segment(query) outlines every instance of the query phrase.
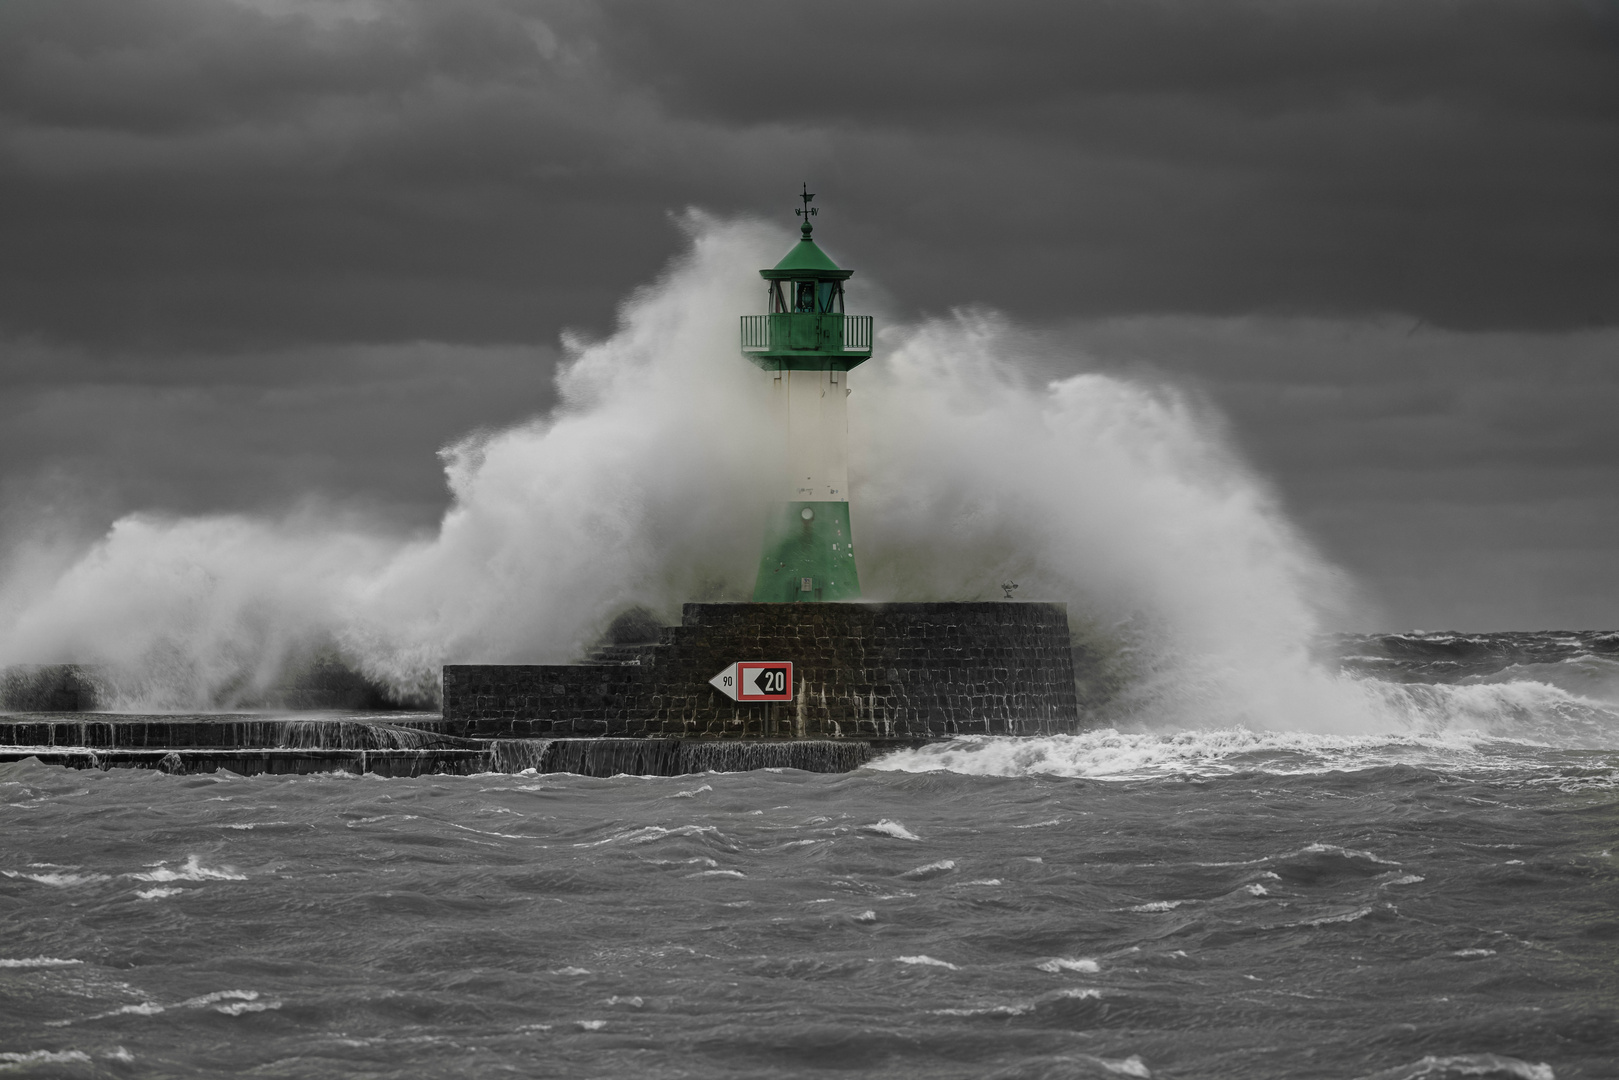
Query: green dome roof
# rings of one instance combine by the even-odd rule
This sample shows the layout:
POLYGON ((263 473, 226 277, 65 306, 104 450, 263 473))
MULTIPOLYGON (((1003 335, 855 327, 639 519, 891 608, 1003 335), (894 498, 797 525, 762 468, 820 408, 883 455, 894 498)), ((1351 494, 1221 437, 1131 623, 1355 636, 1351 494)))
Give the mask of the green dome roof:
POLYGON ((844 280, 852 276, 853 272, 839 268, 811 239, 810 226, 806 224, 802 227, 803 237, 772 270, 761 270, 761 276, 771 280, 799 279, 844 280))

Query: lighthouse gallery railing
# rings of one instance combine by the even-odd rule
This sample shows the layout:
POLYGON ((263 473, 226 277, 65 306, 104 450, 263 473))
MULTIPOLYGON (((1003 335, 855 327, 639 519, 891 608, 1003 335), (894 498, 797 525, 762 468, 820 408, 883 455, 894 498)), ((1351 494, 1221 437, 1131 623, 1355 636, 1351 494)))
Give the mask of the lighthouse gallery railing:
POLYGON ((873 316, 808 313, 741 315, 741 348, 745 351, 773 352, 794 350, 821 351, 869 352, 872 348, 873 316))

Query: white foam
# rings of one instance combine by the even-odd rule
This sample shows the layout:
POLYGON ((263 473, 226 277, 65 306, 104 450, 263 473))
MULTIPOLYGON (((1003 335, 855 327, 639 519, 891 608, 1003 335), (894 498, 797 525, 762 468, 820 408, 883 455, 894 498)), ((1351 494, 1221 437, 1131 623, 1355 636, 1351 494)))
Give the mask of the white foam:
POLYGON ((209 868, 202 865, 198 856, 190 855, 179 870, 170 869, 163 863, 156 864, 156 868, 144 873, 131 873, 124 876, 139 880, 157 882, 186 881, 219 881, 223 880, 236 881, 247 880, 247 876, 230 867, 209 868))
POLYGON ((1033 1010, 1034 1005, 1000 1005, 972 1008, 945 1008, 929 1010, 933 1015, 960 1017, 977 1017, 981 1016, 1012 1017, 1023 1015, 1033 1010))
POLYGON ((1195 903, 1195 901, 1183 899, 1176 900, 1154 901, 1126 908, 1125 910, 1135 912, 1154 913, 1170 911, 1189 903, 1195 903))
MULTIPOLYGON (((282 1008, 279 1001, 262 1001, 259 992, 247 990, 227 990, 200 995, 168 1006, 155 1002, 144 1002, 125 1006, 85 1018, 92 1020, 124 1015, 143 1016, 160 1015, 172 1009, 190 1009, 211 1007, 214 1011, 233 1016, 282 1008)), ((73 1021, 52 1021, 50 1026, 65 1026, 73 1021)))
POLYGON ((919 841, 921 838, 900 823, 887 819, 882 819, 875 823, 862 826, 863 831, 899 839, 914 841, 919 841))
POLYGON ((289 824, 289 822, 283 821, 268 821, 264 822, 234 823, 226 824, 219 827, 241 831, 250 831, 260 826, 284 826, 289 824))
POLYGON ((559 969, 554 969, 551 973, 553 974, 574 977, 592 975, 591 971, 580 967, 572 966, 559 969))
POLYGON ((575 843, 574 847, 589 848, 615 843, 636 844, 644 844, 672 836, 691 836, 718 833, 717 828, 712 826, 684 825, 673 828, 653 825, 628 830, 599 841, 575 843))
POLYGON ((1054 974, 1069 971, 1093 974, 1099 972, 1100 966, 1096 960, 1087 958, 1070 959, 1057 957, 1038 962, 1035 966, 1038 970, 1054 974))
POLYGON ((165 887, 158 886, 136 892, 137 897, 143 900, 152 900, 161 899, 184 893, 186 890, 176 887, 165 887))
POLYGON ((1479 1076, 1484 1077, 1511 1077, 1517 1080, 1555 1080, 1554 1070, 1546 1063, 1532 1063, 1508 1056, 1485 1053, 1444 1056, 1426 1056, 1416 1062, 1364 1076, 1359 1080, 1420 1080, 1425 1077, 1479 1076))
POLYGON ((28 958, 0 958, 0 968, 21 969, 56 968, 81 965, 84 961, 77 959, 66 959, 43 956, 28 958))
POLYGON ((902 876, 908 878, 923 878, 936 876, 954 870, 956 866, 955 860, 946 859, 919 866, 905 872, 902 876))
POLYGON ((1300 853, 1311 854, 1333 854, 1352 859, 1361 859, 1384 865, 1393 866, 1402 865, 1396 861, 1384 859, 1369 851, 1358 849, 1351 849, 1328 843, 1314 842, 1300 849, 1300 853))
POLYGON ((56 888, 66 888, 112 880, 108 874, 90 873, 50 872, 34 874, 7 870, 2 872, 7 877, 24 879, 56 888))
POLYGON ((1332 924, 1346 923, 1356 921, 1370 914, 1376 909, 1376 905, 1367 905, 1350 911, 1303 921, 1289 925, 1316 927, 1332 924))
POLYGON ((744 878, 748 875, 739 871, 727 869, 703 870, 686 876, 695 878, 704 877, 719 877, 744 878))
POLYGON ((583 1031, 593 1032, 603 1030, 607 1024, 606 1020, 595 1019, 593 1020, 580 1020, 575 1022, 577 1027, 583 1031))
POLYGON ((874 910, 869 909, 854 916, 855 921, 864 922, 876 922, 878 917, 874 910))
POLYGON ((1325 734, 1307 731, 1262 731, 1240 728, 1134 731, 1105 728, 1069 735, 1019 738, 968 736, 884 755, 867 766, 877 770, 919 772, 942 771, 985 776, 1049 775, 1123 781, 1164 776, 1258 772, 1292 775, 1361 770, 1397 764, 1482 770, 1519 768, 1538 753, 1538 744, 1507 740, 1472 730, 1443 731, 1424 734, 1405 731, 1376 734, 1325 734))
POLYGON ((914 956, 900 956, 895 958, 897 962, 909 965, 931 966, 945 968, 951 970, 959 970, 957 965, 925 955, 916 955, 914 956))
POLYGON ((75 1050, 55 1051, 43 1050, 15 1052, 8 1051, 0 1052, 0 1062, 10 1065, 88 1063, 92 1060, 85 1052, 75 1050))

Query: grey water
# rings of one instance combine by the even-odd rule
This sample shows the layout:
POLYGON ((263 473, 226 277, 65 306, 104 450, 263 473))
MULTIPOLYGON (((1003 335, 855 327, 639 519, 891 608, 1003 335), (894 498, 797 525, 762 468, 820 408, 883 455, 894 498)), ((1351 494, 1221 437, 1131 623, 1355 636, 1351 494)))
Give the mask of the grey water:
POLYGON ((1261 731, 1123 726, 1046 739, 969 739, 887 755, 843 775, 776 770, 601 778, 538 772, 423 777, 170 775, 144 770, 76 771, 25 761, 0 766, 0 1067, 36 1076, 1111 1077, 1573 1078, 1619 1076, 1619 663, 1611 635, 1407 635, 1343 641, 1345 675, 1432 700, 1427 719, 1398 732, 1261 731))

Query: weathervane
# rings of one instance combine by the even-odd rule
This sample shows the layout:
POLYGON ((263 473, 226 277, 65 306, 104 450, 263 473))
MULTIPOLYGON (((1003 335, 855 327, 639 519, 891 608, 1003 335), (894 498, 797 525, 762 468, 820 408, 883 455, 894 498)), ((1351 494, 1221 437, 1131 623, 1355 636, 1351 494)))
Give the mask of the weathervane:
POLYGON ((815 193, 808 193, 807 188, 807 181, 802 186, 801 198, 804 204, 802 209, 795 210, 795 216, 803 216, 805 230, 809 228, 808 218, 818 214, 818 209, 812 208, 810 204, 815 197, 815 193))

